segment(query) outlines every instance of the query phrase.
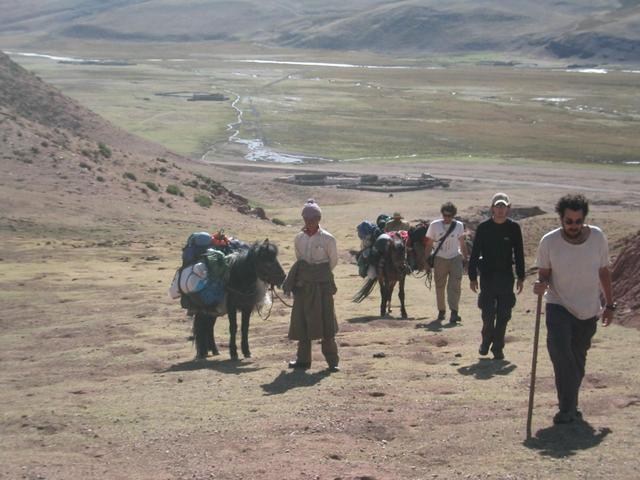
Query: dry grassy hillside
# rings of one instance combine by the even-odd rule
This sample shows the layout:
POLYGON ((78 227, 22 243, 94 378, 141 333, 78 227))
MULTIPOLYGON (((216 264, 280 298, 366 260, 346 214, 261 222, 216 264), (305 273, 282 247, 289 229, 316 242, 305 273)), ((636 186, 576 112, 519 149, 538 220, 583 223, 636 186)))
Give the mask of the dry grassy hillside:
POLYGON ((157 145, 138 138, 110 124, 14 63, 5 54, 0 54, 0 122, 2 126, 0 171, 2 179, 1 200, 11 208, 2 209, 5 221, 20 215, 40 215, 62 223, 75 220, 78 212, 87 217, 104 215, 120 220, 127 211, 145 210, 146 214, 176 216, 172 211, 179 212, 179 218, 194 218, 208 215, 209 208, 223 207, 229 211, 263 214, 252 210, 246 199, 229 191, 216 180, 198 172, 197 167, 157 145), (31 208, 38 203, 47 209, 31 208))

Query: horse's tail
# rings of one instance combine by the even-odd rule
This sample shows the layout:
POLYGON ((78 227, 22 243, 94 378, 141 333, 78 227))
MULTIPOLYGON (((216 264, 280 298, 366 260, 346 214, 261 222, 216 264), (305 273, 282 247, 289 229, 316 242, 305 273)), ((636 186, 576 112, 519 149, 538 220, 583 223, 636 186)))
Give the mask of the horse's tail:
POLYGON ((362 302, 371 292, 377 282, 377 277, 372 279, 367 279, 363 285, 360 289, 354 296, 352 300, 353 302, 358 303, 362 302))

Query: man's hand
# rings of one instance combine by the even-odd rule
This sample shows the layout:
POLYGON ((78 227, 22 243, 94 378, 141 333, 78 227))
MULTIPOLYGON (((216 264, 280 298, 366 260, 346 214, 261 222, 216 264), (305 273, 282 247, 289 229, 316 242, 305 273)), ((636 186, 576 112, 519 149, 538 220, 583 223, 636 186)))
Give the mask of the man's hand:
POLYGON ((548 287, 548 282, 547 282, 539 280, 534 283, 533 288, 533 293, 539 296, 539 295, 543 295, 548 287))
POLYGON ((516 283, 516 288, 518 296, 523 290, 524 282, 524 280, 518 279, 516 283))
POLYGON ((602 315, 602 323, 604 327, 608 326, 613 320, 614 314, 614 310, 608 309, 606 307, 602 315))
POLYGON ((475 293, 477 293, 478 289, 478 281, 476 280, 471 280, 470 282, 470 286, 471 290, 475 293))

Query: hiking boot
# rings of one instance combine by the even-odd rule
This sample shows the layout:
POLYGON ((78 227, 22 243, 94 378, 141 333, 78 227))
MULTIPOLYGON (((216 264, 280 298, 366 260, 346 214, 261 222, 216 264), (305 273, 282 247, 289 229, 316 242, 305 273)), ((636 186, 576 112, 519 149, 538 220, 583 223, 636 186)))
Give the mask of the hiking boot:
POLYGON ((335 373, 340 372, 340 367, 337 365, 333 365, 335 366, 329 366, 327 369, 327 371, 331 373, 335 373))
POLYGON ((503 360, 505 357, 502 350, 497 350, 493 352, 493 358, 496 360, 503 360))
POLYGON ((575 414, 571 412, 567 412, 559 411, 554 415, 553 419, 553 423, 556 424, 567 424, 571 423, 576 419, 576 415, 575 414))
POLYGON ((489 346, 484 344, 481 344, 478 351, 480 355, 485 356, 488 354, 489 350, 489 346))
POLYGON ((452 324, 460 323, 461 321, 462 320, 457 311, 453 310, 451 312, 450 320, 449 318, 449 323, 452 324))
POLYGON ((437 319, 439 321, 445 320, 446 316, 446 311, 444 310, 439 310, 438 316, 437 319))

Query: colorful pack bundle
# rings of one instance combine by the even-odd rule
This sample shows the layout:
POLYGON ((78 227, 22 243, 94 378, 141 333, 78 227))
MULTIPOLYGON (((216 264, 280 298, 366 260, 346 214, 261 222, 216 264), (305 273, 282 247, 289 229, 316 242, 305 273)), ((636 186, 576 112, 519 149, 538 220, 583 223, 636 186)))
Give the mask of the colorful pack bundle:
POLYGON ((206 232, 195 232, 189 236, 182 252, 182 265, 175 273, 169 292, 170 297, 174 299, 180 298, 182 308, 192 310, 211 310, 221 314, 225 303, 225 289, 230 261, 229 254, 248 248, 247 244, 239 240, 226 236, 221 229, 217 234, 212 235, 206 232))

